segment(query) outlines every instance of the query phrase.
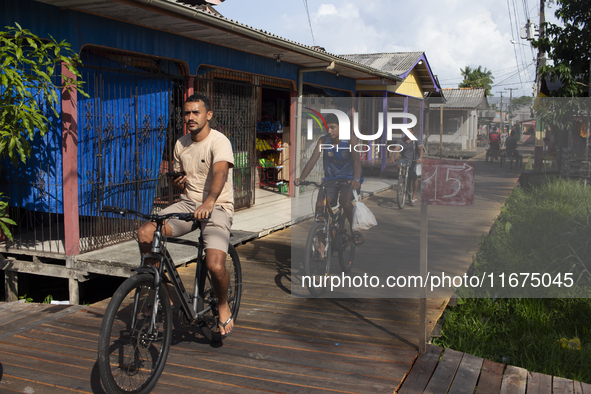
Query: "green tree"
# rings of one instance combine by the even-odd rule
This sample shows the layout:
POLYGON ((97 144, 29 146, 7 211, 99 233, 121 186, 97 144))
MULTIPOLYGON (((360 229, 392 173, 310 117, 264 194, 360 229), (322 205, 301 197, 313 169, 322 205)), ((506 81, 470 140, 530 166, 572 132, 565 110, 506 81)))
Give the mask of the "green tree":
MULTIPOLYGON (((16 27, 6 27, 7 31, 0 31, 0 61, 3 65, 0 69, 0 160, 8 156, 15 167, 20 159, 24 164, 31 154, 30 143, 37 132, 43 137, 49 128, 46 113, 52 113, 57 119, 58 115, 57 109, 60 99, 58 89, 76 90, 87 96, 82 90, 82 81, 61 74, 62 63, 75 77, 81 77, 75 66, 79 60, 69 44, 64 41, 58 43, 55 39, 44 40, 25 29, 16 23, 16 27), (56 75, 61 77, 64 82, 63 86, 56 85, 52 80, 56 75)), ((0 232, 12 240, 12 234, 8 226, 17 224, 7 217, 8 205, 0 192, 0 232)))
POLYGON ((545 34, 542 39, 532 42, 534 46, 546 52, 552 64, 542 67, 539 72, 543 78, 549 77, 553 80, 559 80, 562 84, 561 88, 555 92, 551 92, 551 96, 562 97, 580 97, 589 95, 589 74, 591 51, 591 32, 589 28, 591 24, 591 0, 556 0, 557 8, 554 15, 562 22, 562 26, 547 22, 544 24, 545 34))
POLYGON ((512 100, 512 104, 514 109, 525 106, 531 106, 533 102, 533 97, 527 96, 522 96, 512 100))
POLYGON ((491 90, 494 78, 491 71, 487 70, 486 68, 482 69, 482 66, 479 66, 475 69, 473 69, 469 66, 467 66, 463 69, 459 68, 464 79, 459 85, 460 88, 474 88, 478 87, 487 89, 485 91, 486 96, 492 96, 491 90))
POLYGON ((0 75, 2 86, 0 90, 0 158, 9 157, 15 166, 19 160, 25 163, 31 152, 30 142, 38 131, 43 137, 48 129, 49 121, 45 113, 52 112, 58 118, 57 108, 60 98, 57 90, 64 87, 81 92, 82 81, 61 75, 66 86, 56 85, 52 80, 53 75, 62 70, 60 65, 65 64, 68 70, 79 78, 80 75, 76 68, 78 57, 71 49, 71 45, 63 41, 59 43, 53 39, 43 40, 16 23, 16 27, 6 27, 7 31, 0 32, 0 57, 2 64, 0 75))

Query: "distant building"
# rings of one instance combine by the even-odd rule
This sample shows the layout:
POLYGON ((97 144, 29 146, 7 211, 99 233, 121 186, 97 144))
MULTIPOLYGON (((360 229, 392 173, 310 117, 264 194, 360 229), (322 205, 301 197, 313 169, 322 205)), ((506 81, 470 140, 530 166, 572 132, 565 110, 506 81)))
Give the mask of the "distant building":
POLYGON ((490 111, 484 88, 454 88, 450 89, 442 89, 443 97, 446 102, 430 102, 429 127, 427 139, 428 154, 439 154, 441 140, 443 155, 448 156, 470 156, 476 153, 476 143, 478 134, 479 118, 484 116, 491 120, 494 116, 494 111, 490 111), (443 128, 441 129, 441 119, 443 119, 443 128))
MULTIPOLYGON (((357 80, 357 97, 366 98, 376 98, 373 102, 380 112, 386 107, 388 112, 406 112, 415 115, 418 121, 415 127, 416 134, 421 140, 425 134, 427 125, 425 116, 427 109, 425 99, 433 94, 437 94, 441 90, 437 77, 433 74, 424 52, 400 52, 396 53, 386 53, 341 55, 346 59, 357 62, 390 74, 401 79, 400 82, 377 85, 370 85, 362 79, 357 80)), ((383 149, 379 150, 372 148, 377 144, 387 144, 385 133, 382 139, 374 141, 370 151, 362 154, 362 164, 364 168, 378 170, 383 173, 388 165, 392 160, 393 153, 383 149)), ((365 127, 369 130, 377 130, 377 119, 370 119, 365 127)), ((403 134, 394 134, 394 142, 403 134)))

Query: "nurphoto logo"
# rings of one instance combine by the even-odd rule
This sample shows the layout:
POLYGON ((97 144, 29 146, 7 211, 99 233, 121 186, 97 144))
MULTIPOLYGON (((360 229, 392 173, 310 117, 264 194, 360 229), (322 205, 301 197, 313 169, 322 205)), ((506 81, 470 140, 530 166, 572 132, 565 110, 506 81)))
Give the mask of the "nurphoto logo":
MULTIPOLYGON (((307 107, 304 107, 308 112, 304 113, 309 116, 307 120, 307 140, 313 140, 313 129, 315 121, 323 132, 328 131, 328 126, 322 114, 334 114, 337 118, 339 122, 339 140, 351 140, 351 125, 349 117, 345 112, 335 109, 321 109, 320 112, 307 107)), ((411 139, 416 141, 418 139, 408 130, 417 124, 417 119, 415 115, 408 113, 387 112, 386 137, 388 141, 392 141, 394 130, 399 130, 411 139), (406 119, 411 121, 408 123, 395 123, 395 119, 406 119)), ((375 141, 382 137, 384 130, 384 119, 383 112, 378 112, 378 129, 376 133, 371 135, 362 134, 359 129, 359 112, 353 112, 353 130, 356 137, 361 141, 375 141)), ((402 146, 398 144, 378 144, 374 143, 373 148, 379 152, 381 147, 386 147, 388 151, 400 150, 402 146)), ((352 149, 358 152, 368 152, 372 147, 367 144, 358 144, 353 146, 349 146, 348 150, 352 149)), ((320 149, 331 149, 335 146, 331 144, 321 144, 320 149)), ((342 147, 339 149, 347 149, 342 147)))

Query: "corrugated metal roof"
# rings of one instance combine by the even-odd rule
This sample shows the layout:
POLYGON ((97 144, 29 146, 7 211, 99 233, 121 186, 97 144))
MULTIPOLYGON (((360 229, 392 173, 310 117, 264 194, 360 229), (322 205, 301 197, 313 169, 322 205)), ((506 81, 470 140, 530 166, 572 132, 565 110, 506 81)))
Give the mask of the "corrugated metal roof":
MULTIPOLYGON (((480 107, 479 109, 483 109, 488 108, 488 103, 485 94, 485 88, 450 88, 441 90, 446 101, 443 105, 444 108, 473 109, 480 107)), ((430 107, 440 107, 442 104, 431 104, 430 107)))
POLYGON ((414 69, 418 74, 421 81, 422 87, 426 92, 435 92, 441 90, 436 77, 433 74, 427 62, 426 57, 424 52, 397 52, 395 53, 354 54, 348 55, 341 55, 346 59, 386 72, 401 78, 405 79, 410 72, 414 69), (419 60, 425 60, 422 62, 419 60))
POLYGON ((257 29, 214 13, 185 3, 181 0, 139 0, 134 2, 113 0, 34 0, 55 6, 73 9, 173 33, 182 35, 203 41, 261 55, 271 58, 275 58, 280 55, 281 60, 307 67, 326 67, 330 62, 335 61, 340 75, 354 79, 369 78, 364 82, 382 85, 387 82, 391 83, 400 79, 391 74, 322 50, 290 40, 286 39, 260 29, 257 29))
POLYGON ((424 53, 425 52, 401 52, 397 53, 386 53, 364 54, 341 55, 347 59, 380 70, 385 71, 398 76, 405 74, 412 69, 424 53))

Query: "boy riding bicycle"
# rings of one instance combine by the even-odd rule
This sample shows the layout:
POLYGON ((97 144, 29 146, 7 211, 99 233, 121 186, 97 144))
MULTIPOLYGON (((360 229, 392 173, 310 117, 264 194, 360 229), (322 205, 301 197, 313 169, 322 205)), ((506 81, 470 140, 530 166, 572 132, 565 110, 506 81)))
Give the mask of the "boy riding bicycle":
MULTIPOLYGON (((338 202, 343 208, 350 225, 353 219, 353 202, 354 198, 352 190, 359 191, 363 178, 359 153, 352 149, 356 140, 353 136, 351 141, 339 141, 339 125, 337 116, 333 114, 326 114, 325 119, 327 126, 327 134, 319 138, 311 158, 306 164, 300 177, 293 182, 297 187, 313 169, 321 154, 323 155, 324 181, 340 179, 349 181, 347 186, 335 187, 328 187, 326 193, 327 201, 331 206, 335 206, 338 198, 338 202)), ((316 205, 316 213, 320 215, 323 211, 324 195, 319 194, 316 205)), ((365 242, 361 232, 353 232, 354 241, 356 246, 360 246, 365 242)))

